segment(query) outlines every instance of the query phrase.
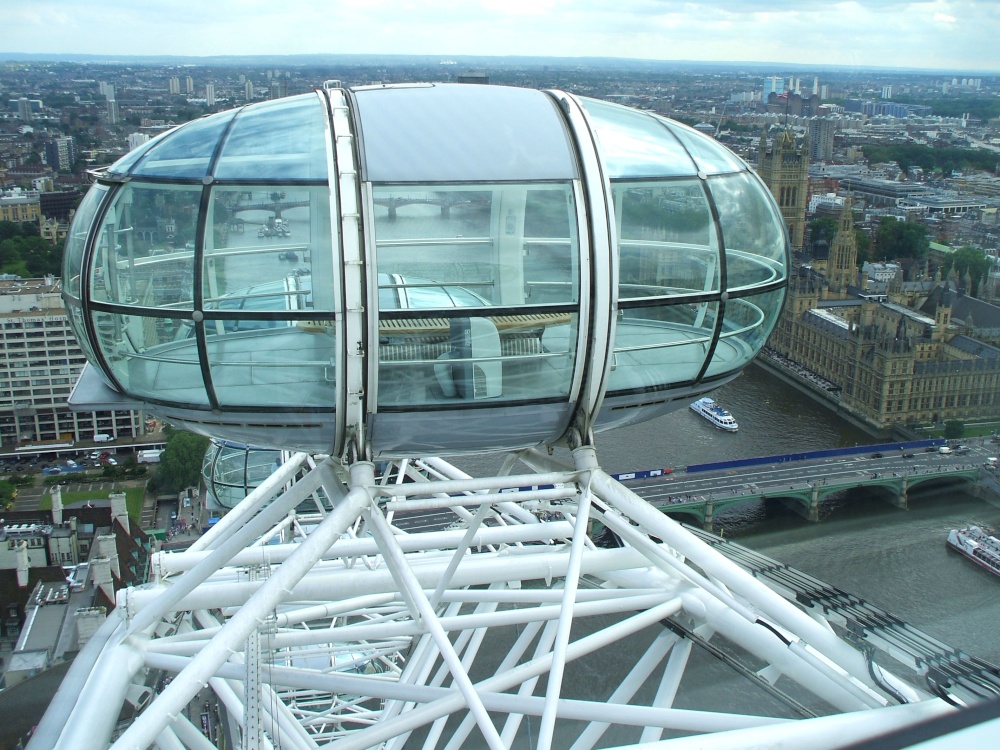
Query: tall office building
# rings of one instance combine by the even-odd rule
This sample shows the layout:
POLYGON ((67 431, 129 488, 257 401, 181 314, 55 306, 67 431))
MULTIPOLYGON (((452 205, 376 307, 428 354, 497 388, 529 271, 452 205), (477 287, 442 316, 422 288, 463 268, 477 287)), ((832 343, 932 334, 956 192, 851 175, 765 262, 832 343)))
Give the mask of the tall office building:
POLYGON ((214 106, 215 102, 215 90, 213 84, 206 84, 205 89, 205 95, 206 103, 208 107, 214 106))
POLYGON ((180 94, 180 82, 178 77, 174 76, 169 79, 168 88, 169 94, 180 94))
POLYGON ((886 86, 883 86, 881 90, 881 99, 891 99, 893 92, 893 87, 890 85, 886 86))
POLYGON ((33 119, 31 103, 25 96, 18 99, 18 116, 20 120, 27 122, 33 119))
POLYGON ((758 173, 770 189, 779 206, 788 230, 790 241, 793 248, 800 249, 803 245, 807 196, 809 155, 808 135, 801 146, 797 145, 793 132, 785 130, 768 146, 766 134, 762 132, 758 154, 758 173))
POLYGON ((77 149, 73 137, 68 136, 53 139, 45 143, 45 149, 46 163, 56 171, 68 172, 72 170, 77 157, 77 149))
POLYGON ((128 146, 130 151, 142 145, 150 140, 150 136, 146 134, 136 132, 128 135, 128 146))
POLYGON ((57 440, 89 441, 98 433, 121 437, 139 434, 141 421, 137 412, 126 411, 106 412, 101 411, 71 412, 67 404, 68 397, 86 361, 69 324, 61 297, 61 284, 53 278, 0 281, 0 345, 6 356, 0 359, 0 446, 7 450, 18 444, 57 440))
POLYGON ((768 95, 772 93, 779 94, 783 93, 785 89, 783 78, 778 76, 771 76, 764 79, 763 92, 762 100, 766 101, 768 95))
POLYGON ((809 122, 809 156, 811 161, 831 161, 833 156, 835 124, 832 120, 821 118, 812 118, 809 122))
POLYGON ((115 125, 120 122, 120 112, 118 104, 114 99, 107 102, 107 115, 109 124, 115 125))
POLYGON ((194 88, 194 82, 192 76, 187 76, 185 79, 185 90, 187 94, 193 94, 195 89, 194 88))
POLYGON ((254 86, 252 81, 245 81, 244 86, 244 93, 246 101, 251 101, 254 97, 254 86))

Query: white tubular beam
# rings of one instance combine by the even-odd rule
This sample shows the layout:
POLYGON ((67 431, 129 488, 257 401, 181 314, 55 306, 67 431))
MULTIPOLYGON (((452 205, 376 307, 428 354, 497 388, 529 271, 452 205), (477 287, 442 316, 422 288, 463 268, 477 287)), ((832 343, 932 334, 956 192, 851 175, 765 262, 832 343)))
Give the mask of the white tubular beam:
MULTIPOLYGON (((380 485, 376 488, 378 497, 393 498, 418 496, 425 497, 438 494, 443 495, 452 495, 465 492, 474 493, 482 493, 494 490, 499 491, 506 488, 533 487, 542 485, 575 484, 579 476, 578 472, 569 471, 499 477, 486 477, 474 478, 460 471, 440 459, 424 459, 425 462, 437 468, 448 467, 442 473, 449 477, 443 480, 430 480, 402 484, 380 485)), ((517 494, 512 492, 508 500, 516 498, 517 494)))
POLYGON ((228 535, 230 529, 239 527, 287 484, 293 479, 304 461, 309 457, 306 453, 295 453, 262 483, 226 514, 203 535, 193 543, 189 549, 195 551, 214 547, 219 539, 228 535))
MULTIPOLYGON (((78 747, 79 736, 88 737, 95 747, 105 747, 109 743, 121 707, 125 701, 129 686, 142 666, 142 656, 137 648, 121 641, 123 629, 119 629, 114 640, 109 642, 91 671, 54 747, 59 750, 78 747), (115 706, 118 710, 107 711, 108 705, 115 706)), ((152 745, 155 735, 146 743, 152 745)))
POLYGON ((162 731, 155 742, 157 750, 187 750, 184 745, 177 737, 171 728, 167 727, 162 731))
MULTIPOLYGON (((325 464, 314 470, 251 519, 241 528, 237 529, 226 539, 219 542, 206 557, 187 573, 165 590, 160 590, 151 602, 135 615, 129 629, 130 634, 139 632, 154 624, 175 608, 176 603, 195 590, 215 572, 227 564, 230 558, 249 544, 281 519, 312 492, 321 485, 325 468, 325 464)), ((126 589, 126 596, 120 596, 118 604, 127 608, 137 604, 134 589, 126 589)), ((261 562, 266 562, 266 550, 260 550, 261 562)), ((208 605, 197 609, 211 609, 214 605, 208 605)))
MULTIPOLYGON (((536 645, 532 659, 538 659, 550 650, 556 636, 557 623, 548 621, 543 629, 536 645)), ((502 731, 502 738, 508 747, 512 746, 525 714, 518 712, 509 714, 502 731)), ((507 657, 497 669, 494 674, 502 674, 515 665, 528 645, 528 641, 514 654, 507 657)), ((532 696, 536 687, 541 675, 536 675, 522 682, 517 691, 518 696, 532 696)), ((445 750, 462 750, 454 739, 445 750)), ((459 737, 456 731, 456 739, 459 737)))
POLYGON ((499 735, 479 697, 453 646, 440 622, 434 609, 406 561, 404 553, 396 546, 391 527, 376 507, 369 514, 373 527, 373 532, 379 540, 387 560, 394 569, 394 576, 402 590, 407 593, 418 611, 424 627, 429 631, 450 671, 454 681, 465 700, 467 707, 475 717, 478 725, 488 745, 495 750, 504 750, 499 735))
MULTIPOLYGON (((463 695, 451 690, 447 696, 411 710, 401 715, 359 732, 340 741, 336 750, 365 750, 404 732, 412 731, 442 716, 463 709, 463 695)), ((567 658, 571 661, 600 649, 679 612, 682 606, 681 598, 674 598, 617 623, 599 632, 584 637, 570 644, 567 650, 567 658)), ((551 653, 488 679, 476 685, 477 691, 488 692, 507 690, 537 675, 547 672, 551 665, 552 657, 551 653)), ((586 701, 588 707, 594 705, 586 701)), ((518 710, 514 708, 502 710, 518 710)))
MULTIPOLYGON (((680 643, 676 645, 670 655, 654 700, 653 705, 660 708, 667 708, 671 706, 676 696, 694 644, 689 639, 685 639, 680 643)), ((656 727, 645 727, 639 741, 650 741, 659 740, 662 734, 662 728, 656 727)))
MULTIPOLYGON (((559 718, 577 721, 597 721, 615 725, 656 726, 671 730, 694 732, 718 732, 755 727, 802 724, 802 722, 783 718, 740 714, 619 704, 597 701, 562 699, 559 704, 559 718)), ((262 679, 291 688, 310 689, 330 693, 354 694, 367 690, 368 695, 375 698, 401 700, 419 704, 456 698, 455 688, 411 685, 369 677, 274 667, 262 675, 262 679)), ((477 691, 488 711, 540 716, 544 708, 544 697, 500 692, 518 684, 508 679, 507 670, 498 668, 496 676, 476 685, 477 691), (486 683, 507 684, 492 690, 486 689, 486 683)), ((246 674, 242 665, 227 663, 219 667, 218 677, 212 678, 211 685, 228 707, 226 693, 216 688, 216 680, 232 679, 235 685, 246 674)), ((180 665, 179 657, 163 657, 155 659, 162 664, 180 665)), ((365 748, 369 746, 348 742, 346 738, 336 745, 337 750, 351 746, 365 748)), ((543 655, 527 663, 531 665, 548 659, 551 655, 543 655)), ((402 734, 394 734, 383 741, 388 741, 402 734)), ((544 670, 530 670, 543 675, 544 670)), ((861 717, 867 712, 852 714, 861 717)), ((236 706, 242 710, 242 701, 236 706)))
MULTIPOLYGON (((455 574, 452 585, 457 588, 514 580, 549 580, 565 575, 569 556, 560 550, 548 547, 532 547, 521 550, 507 550, 501 555, 475 555, 464 561, 455 574)), ((342 598, 397 591, 391 573, 383 569, 363 570, 355 568, 310 576, 298 583, 287 598, 294 601, 324 601, 329 599, 330 590, 335 590, 342 598)), ((262 584, 249 582, 218 587, 205 586, 193 591, 170 605, 175 610, 223 608, 243 605, 262 584)), ((628 548, 592 550, 584 557, 581 573, 597 575, 627 568, 648 568, 648 559, 638 551, 628 548)), ((448 562, 439 559, 427 565, 412 566, 423 588, 434 589, 448 562)), ((140 589, 131 591, 128 600, 132 607, 139 609, 150 606, 162 592, 140 589)), ((179 580, 185 580, 193 571, 179 580)))
POLYGON ((573 453, 583 468, 592 468, 592 487, 597 494, 626 516, 640 525, 646 532, 662 540, 694 563, 708 575, 720 581, 729 589, 753 604, 769 618, 794 633, 870 687, 875 687, 868 673, 864 657, 810 617, 714 549, 703 543, 671 519, 653 507, 598 468, 592 448, 579 448, 573 453))
POLYGON ((81 695, 94 667, 102 655, 103 651, 113 640, 117 642, 115 631, 123 627, 123 612, 115 609, 87 642, 75 658, 32 736, 27 747, 31 750, 47 750, 54 747, 61 733, 66 726, 77 701, 81 695))
POLYGON ((181 714, 174 721, 165 731, 173 730, 175 736, 184 746, 190 750, 217 750, 217 746, 204 736, 199 728, 195 727, 185 715, 181 714))
POLYGON ((710 750, 803 750, 836 750, 958 710, 939 699, 933 699, 917 703, 889 707, 873 711, 853 712, 784 723, 763 727, 720 732, 710 735, 683 737, 656 743, 624 746, 617 750, 710 750))
MULTIPOLYGON (((575 481, 577 473, 573 472, 553 474, 539 474, 503 477, 505 484, 495 486, 502 486, 513 487, 526 486, 530 487, 542 484, 552 484, 575 481), (530 480, 520 484, 521 479, 530 480)), ((445 461, 437 457, 424 459, 423 463, 440 472, 451 480, 476 481, 466 474, 445 461)), ((514 502, 497 503, 497 508, 524 523, 539 523, 538 519, 514 502)), ((490 478, 490 482, 496 482, 498 478, 490 478)), ((456 507, 456 512, 462 510, 456 507)))
MULTIPOLYGON (((573 525, 566 521, 550 521, 537 524, 481 528, 476 531, 468 546, 476 547, 567 539, 573 534, 573 525)), ((461 544, 466 534, 465 530, 454 530, 397 536, 398 543, 404 552, 414 552, 426 549, 453 549, 461 544)), ((157 552, 152 555, 152 565, 163 575, 188 571, 212 553, 206 551, 194 552, 188 550, 179 552, 157 552)), ((377 545, 372 538, 342 539, 336 544, 336 552, 328 551, 321 559, 329 560, 380 554, 377 545)), ((273 564, 282 562, 298 548, 297 544, 269 545, 266 551, 268 561, 273 564)), ((261 550, 250 549, 236 553, 226 564, 233 566, 242 566, 259 563, 261 559, 261 550)))
MULTIPOLYGON (((610 705, 626 705, 661 662, 680 639, 674 632, 664 629, 637 660, 635 665, 619 686, 606 701, 610 705)), ((590 750, 600 739, 610 725, 608 722, 590 722, 571 747, 570 750, 590 750)))
MULTIPOLYGON (((391 500, 385 503, 386 510, 399 511, 410 511, 429 510, 461 506, 488 505, 495 503, 510 503, 512 496, 519 494, 511 492, 451 495, 445 497, 399 500, 391 500)), ((547 501, 574 498, 578 494, 575 485, 563 488, 541 489, 532 491, 529 498, 526 492, 524 498, 530 502, 547 501)))
POLYGON ((541 719, 538 738, 536 746, 538 750, 550 750, 555 726, 557 706, 560 698, 565 667, 566 650, 573 621, 582 557, 587 538, 591 504, 591 495, 588 488, 582 494, 575 523, 576 527, 573 535, 568 569, 564 581, 564 594, 553 651, 553 658, 546 687, 545 706, 541 719))
POLYGON ((489 509, 485 504, 478 509, 463 538, 457 547, 447 568, 429 601, 432 607, 436 608, 454 573, 470 546, 489 509))
MULTIPOLYGON (((303 543, 298 550, 265 581, 259 589, 202 650, 196 658, 164 690, 154 704, 138 717, 113 746, 114 750, 145 750, 168 722, 171 715, 176 715, 229 657, 240 648, 251 631, 282 601, 322 555, 371 503, 370 487, 374 484, 373 464, 360 462, 351 467, 354 487, 303 543)), ((326 464, 315 471, 322 472, 326 464)))

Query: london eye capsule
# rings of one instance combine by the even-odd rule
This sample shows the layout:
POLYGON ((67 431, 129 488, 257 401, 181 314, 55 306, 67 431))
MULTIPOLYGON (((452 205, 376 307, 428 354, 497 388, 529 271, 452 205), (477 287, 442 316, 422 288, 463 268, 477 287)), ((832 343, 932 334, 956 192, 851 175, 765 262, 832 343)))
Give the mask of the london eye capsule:
POLYGON ((782 305, 790 252, 780 213, 765 185, 742 160, 706 135, 654 114, 556 91, 458 84, 418 84, 321 90, 211 115, 168 131, 99 173, 76 215, 65 251, 63 293, 72 325, 90 363, 70 399, 75 408, 140 408, 211 437, 254 445, 341 454, 353 447, 373 457, 473 452, 558 443, 570 427, 598 431, 659 416, 734 378, 764 344, 782 305))

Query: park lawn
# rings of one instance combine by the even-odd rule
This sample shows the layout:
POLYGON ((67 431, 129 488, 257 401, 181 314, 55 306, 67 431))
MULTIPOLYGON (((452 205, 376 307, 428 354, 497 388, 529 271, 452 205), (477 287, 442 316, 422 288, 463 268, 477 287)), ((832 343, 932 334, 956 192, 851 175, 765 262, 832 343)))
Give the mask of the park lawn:
MULTIPOLYGON (((89 491, 61 492, 63 507, 76 503, 92 500, 108 500, 109 490, 90 490, 89 491)), ((144 494, 144 488, 139 487, 124 489, 129 518, 136 521, 140 520, 144 494)), ((51 496, 47 491, 39 501, 39 510, 51 510, 51 496)))

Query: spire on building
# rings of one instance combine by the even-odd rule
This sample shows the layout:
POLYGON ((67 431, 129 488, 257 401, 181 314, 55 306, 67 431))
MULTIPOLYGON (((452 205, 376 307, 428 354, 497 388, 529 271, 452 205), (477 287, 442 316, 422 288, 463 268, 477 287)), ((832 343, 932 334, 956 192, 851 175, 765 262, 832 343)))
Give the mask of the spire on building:
POLYGON ((840 293, 846 291, 847 286, 855 283, 857 259, 857 241, 854 226, 852 203, 852 198, 849 193, 844 202, 844 206, 838 218, 838 228, 830 249, 827 270, 827 277, 832 291, 840 293))

